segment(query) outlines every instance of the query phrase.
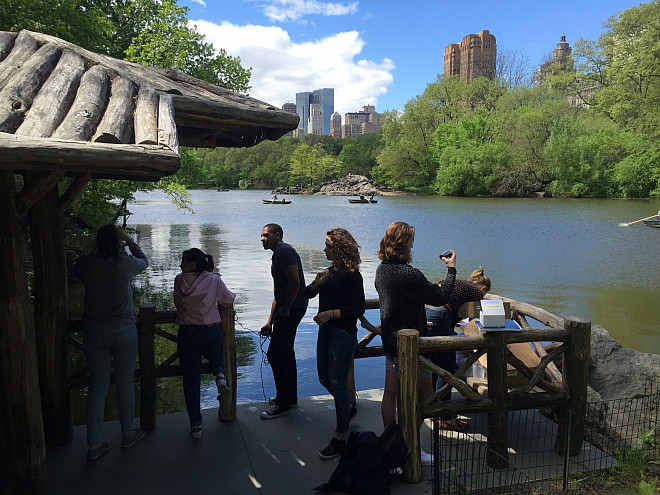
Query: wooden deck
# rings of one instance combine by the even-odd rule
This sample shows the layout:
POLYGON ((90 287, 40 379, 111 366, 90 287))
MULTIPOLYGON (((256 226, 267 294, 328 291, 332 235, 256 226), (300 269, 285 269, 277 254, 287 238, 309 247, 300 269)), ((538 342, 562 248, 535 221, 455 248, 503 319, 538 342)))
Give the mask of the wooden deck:
MULTIPOLYGON (((337 465, 337 460, 321 461, 317 454, 330 440, 335 424, 333 401, 329 396, 299 398, 299 407, 286 416, 270 421, 261 420, 259 415, 267 406, 262 402, 237 406, 237 421, 222 423, 217 420, 217 409, 203 410, 204 432, 201 441, 190 438, 188 418, 185 412, 158 416, 157 428, 146 435, 145 439, 130 449, 122 449, 118 421, 104 423, 104 437, 114 445, 111 450, 95 461, 86 461, 86 427, 75 427, 73 442, 65 446, 47 450, 47 493, 56 495, 151 494, 254 494, 273 495, 319 493, 311 489, 327 480, 337 465)), ((381 389, 358 392, 358 415, 351 424, 351 430, 382 432, 380 409, 381 389)), ((393 495, 431 494, 431 467, 423 467, 423 482, 415 484, 398 481, 389 487, 393 495)), ((422 431, 422 445, 427 451, 431 451, 431 434, 425 425, 422 431)))

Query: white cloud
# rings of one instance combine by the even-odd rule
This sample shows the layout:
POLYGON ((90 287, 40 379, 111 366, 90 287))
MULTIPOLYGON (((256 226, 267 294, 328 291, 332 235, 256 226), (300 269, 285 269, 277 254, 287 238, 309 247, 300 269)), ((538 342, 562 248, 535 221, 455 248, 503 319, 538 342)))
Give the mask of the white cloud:
POLYGON ((191 0, 191 1, 200 5, 204 7, 208 6, 204 0, 191 0))
POLYGON ((251 25, 239 26, 227 23, 218 25, 205 21, 193 21, 200 33, 217 48, 224 48, 231 56, 240 56, 243 67, 252 67, 251 96, 279 107, 286 102, 295 102, 295 93, 327 87, 334 88, 335 110, 342 114, 360 110, 363 105, 377 105, 378 96, 385 94, 393 82, 392 72, 395 67, 391 59, 385 58, 379 62, 357 58, 365 44, 356 31, 343 32, 320 39, 298 43, 292 41, 287 32, 279 27, 251 25))
POLYGON ((274 4, 268 5, 264 8, 264 14, 273 21, 281 22, 289 20, 297 20, 305 16, 310 15, 337 16, 352 14, 357 12, 358 5, 357 2, 347 4, 335 3, 326 3, 315 0, 274 0, 274 4))

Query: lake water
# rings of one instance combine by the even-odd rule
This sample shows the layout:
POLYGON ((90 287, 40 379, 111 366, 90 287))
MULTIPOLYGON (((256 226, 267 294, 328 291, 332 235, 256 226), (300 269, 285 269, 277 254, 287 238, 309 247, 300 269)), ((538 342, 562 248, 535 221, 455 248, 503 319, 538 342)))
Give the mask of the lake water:
MULTIPOLYGON (((293 245, 301 256, 307 284, 327 263, 323 250, 326 230, 342 226, 351 232, 362 247, 362 268, 366 297, 376 297, 374 274, 379 261, 374 253, 387 226, 394 221, 405 221, 416 227, 413 262, 431 280, 443 279, 447 270, 437 254, 447 249, 456 250, 458 278, 464 278, 481 265, 492 280, 492 293, 531 303, 558 315, 584 317, 604 327, 624 346, 655 353, 660 351, 660 305, 658 301, 660 229, 649 228, 640 223, 625 227, 618 225, 652 215, 660 209, 660 200, 595 200, 459 198, 416 196, 377 196, 378 204, 349 204, 346 197, 292 195, 290 205, 263 205, 261 199, 270 197, 270 191, 231 191, 191 190, 194 214, 177 209, 161 192, 139 193, 130 208, 129 226, 138 229, 138 242, 152 263, 147 272, 137 280, 137 285, 154 292, 163 292, 158 309, 171 303, 170 295, 183 250, 196 246, 213 256, 227 286, 236 293, 237 329, 240 345, 238 394, 240 402, 260 400, 275 394, 271 370, 264 362, 257 333, 267 319, 272 299, 271 251, 264 251, 259 240, 262 226, 268 222, 282 225, 285 241, 293 245)), ((317 310, 318 299, 312 300, 299 328, 296 344, 300 397, 325 393, 316 376, 315 347, 317 327, 312 319, 317 310)), ((356 385, 358 389, 383 387, 384 374, 382 357, 356 361, 356 385)), ((210 385, 206 399, 208 405, 216 406, 214 388, 210 385)), ((377 325, 378 311, 368 311, 367 318, 377 325)))

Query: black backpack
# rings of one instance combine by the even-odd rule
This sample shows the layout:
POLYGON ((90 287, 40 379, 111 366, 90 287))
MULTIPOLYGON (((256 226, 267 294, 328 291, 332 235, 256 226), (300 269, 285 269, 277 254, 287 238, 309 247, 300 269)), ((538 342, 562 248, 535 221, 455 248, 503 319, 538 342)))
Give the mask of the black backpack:
POLYGON ((348 494, 359 495, 378 495, 389 494, 386 484, 393 479, 392 471, 403 466, 409 450, 397 425, 393 424, 378 438, 374 432, 351 432, 348 437, 338 465, 327 482, 313 489, 325 492, 341 491, 348 494))

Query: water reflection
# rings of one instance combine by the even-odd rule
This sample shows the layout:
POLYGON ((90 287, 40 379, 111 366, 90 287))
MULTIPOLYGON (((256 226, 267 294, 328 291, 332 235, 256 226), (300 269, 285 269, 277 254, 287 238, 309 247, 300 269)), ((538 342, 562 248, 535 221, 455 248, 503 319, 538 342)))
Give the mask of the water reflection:
MULTIPOLYGON (((173 309, 171 294, 182 251, 196 246, 213 256, 227 286, 237 294, 236 303, 240 402, 260 400, 274 394, 272 374, 264 360, 258 331, 267 319, 272 299, 271 251, 264 251, 258 239, 263 225, 274 221, 284 227, 284 240, 292 244, 300 254, 307 283, 328 264, 322 251, 326 230, 339 226, 349 229, 361 246, 366 297, 375 297, 374 281, 377 244, 390 221, 403 220, 417 227, 412 263, 432 279, 443 279, 446 269, 437 254, 446 249, 457 250, 459 277, 464 278, 481 264, 493 281, 493 292, 534 304, 561 316, 576 315, 603 325, 622 345, 650 352, 660 351, 660 333, 655 323, 660 320, 660 308, 654 288, 660 278, 660 264, 656 263, 659 230, 640 227, 621 228, 617 223, 647 216, 660 208, 660 201, 497 199, 486 198, 382 197, 377 205, 350 205, 344 197, 294 196, 291 205, 262 205, 266 191, 235 191, 219 194, 214 191, 192 191, 194 215, 176 209, 159 193, 144 193, 131 208, 139 243, 150 258, 150 269, 135 281, 140 302, 154 302, 159 309, 173 309)), ((325 393, 316 378, 315 345, 317 328, 312 319, 317 309, 318 301, 313 299, 301 324, 296 341, 301 396, 325 393)), ((367 359, 356 362, 357 388, 382 387, 383 377, 381 359, 367 359)), ((168 404, 182 404, 180 383, 166 385, 167 395, 162 401, 168 404)), ((206 380, 208 405, 216 406, 214 386, 206 380)), ((379 322, 377 312, 369 312, 372 323, 379 322)))

